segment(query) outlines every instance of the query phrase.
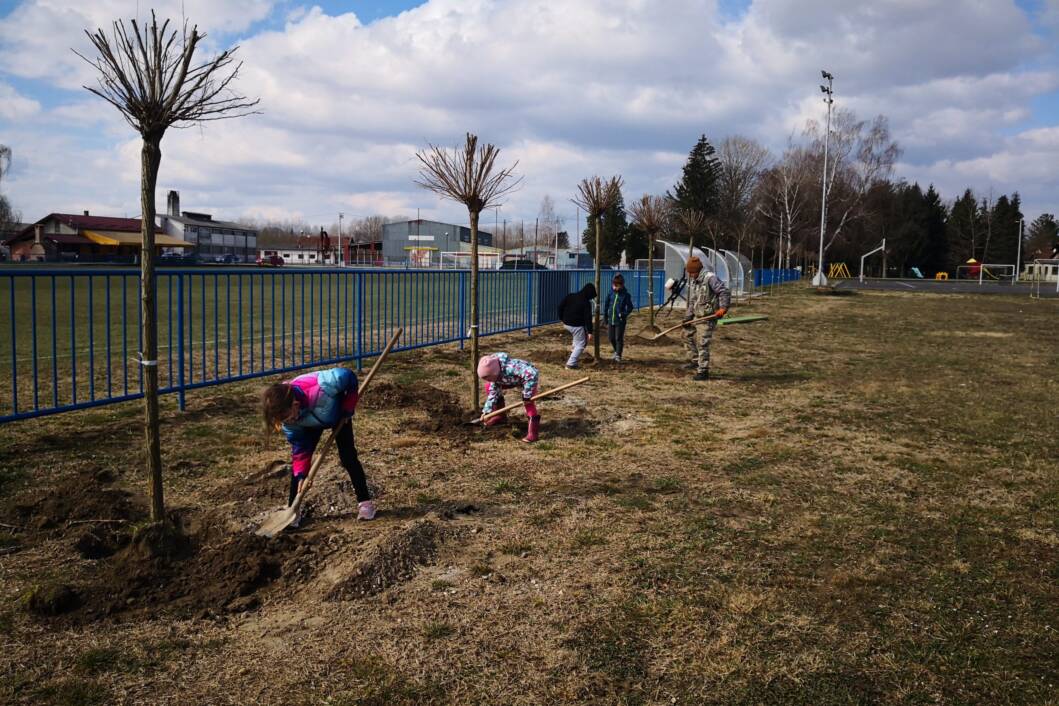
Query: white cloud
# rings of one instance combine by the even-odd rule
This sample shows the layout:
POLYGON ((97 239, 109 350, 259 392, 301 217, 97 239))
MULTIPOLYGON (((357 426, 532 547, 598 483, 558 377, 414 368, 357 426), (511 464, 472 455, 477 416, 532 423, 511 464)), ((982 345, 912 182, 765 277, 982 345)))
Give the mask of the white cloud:
POLYGON ((21 95, 10 85, 0 80, 0 120, 16 121, 26 119, 38 113, 41 107, 37 101, 21 95))
MULTIPOLYGON (((578 179, 593 174, 624 174, 630 199, 645 191, 662 192, 672 184, 691 145, 702 132, 716 142, 735 131, 758 138, 778 152, 808 118, 823 116, 817 86, 821 67, 835 72, 837 104, 855 109, 862 117, 884 112, 905 149, 906 176, 935 178, 949 197, 966 185, 990 184, 1031 194, 1030 178, 1051 182, 1044 170, 1015 168, 1037 162, 1033 149, 1050 154, 1054 144, 1023 126, 1034 116, 1032 101, 1059 88, 1059 68, 1014 0, 880 0, 871 4, 808 0, 755 0, 738 19, 725 19, 714 0, 582 0, 560 3, 538 0, 433 0, 408 12, 365 25, 353 12, 331 17, 318 7, 289 11, 282 26, 241 38, 243 71, 237 90, 261 100, 262 115, 170 132, 163 144, 162 188, 179 188, 187 208, 218 211, 224 217, 286 213, 327 221, 346 213, 403 212, 462 219, 466 212, 416 188, 414 151, 429 142, 453 145, 468 129, 501 146, 505 164, 517 160, 526 182, 499 215, 532 219, 545 192, 553 195, 559 211, 572 220, 571 194, 578 179)), ((115 0, 69 5, 32 0, 0 22, 0 60, 6 72, 69 87, 85 80, 85 70, 53 47, 77 45, 80 28, 134 11, 134 2, 115 0)), ((118 179, 77 185, 101 202, 136 203, 138 144, 101 102, 85 111, 78 102, 44 112, 36 127, 22 126, 31 150, 61 132, 101 123, 108 147, 78 145, 76 136, 66 138, 74 154, 83 153, 118 179)), ((185 0, 187 14, 211 30, 245 33, 280 4, 261 0, 185 0)), ((19 183, 16 196, 42 210, 75 187, 30 192, 19 183)), ((35 164, 57 167, 60 160, 39 159, 35 164)), ((1042 189, 1034 205, 1050 198, 1042 189)), ((161 3, 172 12, 180 2, 161 3)))
POLYGON ((154 9, 159 20, 170 19, 179 26, 184 16, 199 26, 200 32, 240 32, 268 15, 276 0, 155 0, 151 3, 134 0, 79 0, 64 2, 52 0, 26 0, 0 21, 0 64, 4 72, 27 78, 44 79, 69 89, 75 89, 94 80, 93 69, 70 50, 77 50, 89 58, 93 57, 92 48, 84 32, 102 28, 108 31, 115 20, 136 19, 141 22, 150 22, 150 9, 154 9))

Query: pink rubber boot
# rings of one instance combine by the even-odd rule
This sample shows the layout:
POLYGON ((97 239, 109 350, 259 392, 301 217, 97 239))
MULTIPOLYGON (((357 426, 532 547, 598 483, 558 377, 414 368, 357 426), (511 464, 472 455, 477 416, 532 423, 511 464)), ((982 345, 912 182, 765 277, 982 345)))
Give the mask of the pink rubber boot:
POLYGON ((531 401, 525 402, 525 409, 529 420, 527 434, 521 441, 528 443, 536 442, 539 438, 540 420, 541 418, 535 404, 531 401))

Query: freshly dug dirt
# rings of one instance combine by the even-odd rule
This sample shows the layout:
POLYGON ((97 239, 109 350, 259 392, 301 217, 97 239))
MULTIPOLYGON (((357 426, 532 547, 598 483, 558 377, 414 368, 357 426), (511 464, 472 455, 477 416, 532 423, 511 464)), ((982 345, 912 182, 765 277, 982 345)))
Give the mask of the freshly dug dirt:
POLYGON ((677 337, 680 333, 679 330, 662 336, 656 340, 652 340, 648 335, 637 335, 630 337, 627 333, 626 344, 627 348, 651 347, 672 346, 682 346, 684 342, 677 337))
POLYGON ((161 612, 180 617, 202 617, 252 609, 260 603, 255 594, 264 589, 307 578, 312 549, 310 544, 294 535, 283 535, 271 540, 251 534, 217 536, 207 528, 199 533, 181 536, 165 529, 138 534, 128 546, 108 561, 96 584, 85 591, 85 619, 91 619, 127 613, 131 615, 161 612))
POLYGON ((371 387, 360 404, 360 408, 377 410, 413 407, 419 405, 429 396, 422 386, 416 385, 399 385, 388 382, 381 382, 371 387))
POLYGON ((51 489, 34 501, 14 503, 0 511, 6 522, 34 531, 54 530, 74 525, 110 524, 115 525, 137 522, 147 516, 142 503, 136 502, 131 493, 108 486, 114 476, 104 471, 87 470, 80 473, 61 487, 51 489))
POLYGON ((29 589, 22 597, 22 602, 27 611, 38 616, 57 616, 76 609, 81 604, 81 597, 70 585, 59 583, 61 584, 38 584, 29 589))
POLYGON ((438 546, 446 533, 451 531, 432 519, 423 519, 388 537, 370 550, 366 557, 359 562, 348 577, 336 583, 326 597, 330 600, 348 600, 378 594, 397 584, 412 578, 418 566, 429 563, 436 557, 438 546))

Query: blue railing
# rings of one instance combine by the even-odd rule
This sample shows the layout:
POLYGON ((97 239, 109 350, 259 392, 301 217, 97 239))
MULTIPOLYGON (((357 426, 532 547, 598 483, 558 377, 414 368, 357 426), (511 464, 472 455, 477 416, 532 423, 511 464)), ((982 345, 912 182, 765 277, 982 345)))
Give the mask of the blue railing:
MULTIPOLYGON (((181 410, 188 390, 279 373, 344 362, 360 362, 379 353, 398 326, 405 329, 396 351, 468 340, 470 275, 468 271, 413 270, 197 268, 160 270, 156 273, 160 392, 177 394, 181 410)), ((142 398, 143 370, 138 359, 142 326, 138 269, 47 269, 26 267, 0 270, 0 311, 7 311, 9 322, 0 325, 0 423, 142 398)), ((592 270, 484 271, 479 280, 480 333, 487 336, 555 323, 559 299, 594 279, 592 270)), ((637 308, 647 304, 647 273, 625 270, 626 285, 637 308)), ((664 273, 658 272, 653 290, 658 303, 663 299, 664 273)), ((602 289, 606 293, 617 271, 603 271, 602 289)))
POLYGON ((754 282, 754 287, 766 286, 799 280, 801 277, 801 271, 794 268, 769 268, 753 270, 754 282))

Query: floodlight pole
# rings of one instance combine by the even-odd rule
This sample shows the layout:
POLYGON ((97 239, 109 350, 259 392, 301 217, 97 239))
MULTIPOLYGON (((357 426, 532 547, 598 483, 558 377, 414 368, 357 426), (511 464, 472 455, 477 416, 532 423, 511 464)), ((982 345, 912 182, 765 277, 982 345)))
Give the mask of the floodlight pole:
POLYGON ((833 102, 833 75, 825 70, 821 72, 823 77, 827 82, 826 86, 821 85, 821 90, 825 95, 824 101, 827 105, 827 118, 825 136, 825 145, 823 165, 822 188, 822 197, 820 235, 817 272, 813 279, 813 284, 818 287, 827 286, 828 280, 824 273, 824 242, 826 226, 827 186, 827 166, 831 115, 833 102))
POLYGON ((1023 238, 1024 219, 1020 219, 1019 225, 1017 253, 1015 267, 1015 271, 1012 284, 1013 287, 1018 282, 1020 274, 1020 268, 1021 250, 1023 238))
POLYGON ((342 224, 344 216, 343 212, 338 213, 338 262, 344 265, 347 259, 344 254, 342 247, 342 224))

